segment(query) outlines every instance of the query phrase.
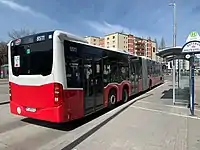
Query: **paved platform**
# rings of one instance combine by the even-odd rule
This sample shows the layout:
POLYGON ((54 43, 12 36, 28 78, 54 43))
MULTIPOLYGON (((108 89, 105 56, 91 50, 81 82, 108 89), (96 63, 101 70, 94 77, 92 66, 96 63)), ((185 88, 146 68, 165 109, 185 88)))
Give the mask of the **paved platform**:
MULTIPOLYGON (((200 150, 200 119, 198 116, 200 116, 200 112, 198 109, 196 112, 196 116, 191 116, 188 108, 184 105, 172 105, 172 99, 167 97, 167 95, 169 96, 166 91, 170 91, 171 86, 171 82, 169 80, 168 82, 146 93, 137 99, 136 97, 137 102, 132 104, 125 110, 120 114, 111 120, 105 125, 88 137, 83 140, 78 145, 74 146, 74 150, 119 150, 125 149, 128 150, 200 150)), ((69 146, 69 145, 63 149, 66 150, 69 146)))

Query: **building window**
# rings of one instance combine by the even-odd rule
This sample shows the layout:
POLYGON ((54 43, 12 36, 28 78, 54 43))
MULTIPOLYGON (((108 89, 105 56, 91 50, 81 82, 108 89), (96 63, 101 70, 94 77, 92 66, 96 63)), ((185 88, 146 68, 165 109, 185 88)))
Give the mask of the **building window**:
POLYGON ((153 52, 155 52, 155 47, 153 47, 153 52))
POLYGON ((109 37, 106 39, 109 40, 109 37))
POLYGON ((94 39, 94 41, 95 43, 96 39, 94 39))
POLYGON ((113 45, 113 48, 115 48, 115 45, 113 45))
POLYGON ((113 39, 115 39, 115 36, 113 36, 113 39))

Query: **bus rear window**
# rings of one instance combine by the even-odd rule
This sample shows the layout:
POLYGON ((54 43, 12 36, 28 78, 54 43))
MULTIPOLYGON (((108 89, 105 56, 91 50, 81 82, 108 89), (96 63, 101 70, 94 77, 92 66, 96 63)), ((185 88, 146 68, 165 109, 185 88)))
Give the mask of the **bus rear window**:
POLYGON ((50 74, 51 74, 52 67, 53 61, 53 44, 52 40, 46 40, 46 41, 28 44, 24 45, 20 45, 12 46, 11 49, 11 59, 13 75, 17 76, 22 75, 41 75, 46 76, 50 74))

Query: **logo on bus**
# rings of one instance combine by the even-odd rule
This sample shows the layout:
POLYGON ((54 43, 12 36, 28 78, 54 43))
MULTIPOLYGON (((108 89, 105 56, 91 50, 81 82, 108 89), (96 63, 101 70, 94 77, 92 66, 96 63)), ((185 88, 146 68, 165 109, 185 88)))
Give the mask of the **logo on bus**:
POLYGON ((77 48, 75 47, 69 46, 71 47, 69 47, 71 52, 77 52, 77 48))
POLYGON ((21 39, 17 39, 15 42, 15 45, 19 45, 21 43, 21 39))

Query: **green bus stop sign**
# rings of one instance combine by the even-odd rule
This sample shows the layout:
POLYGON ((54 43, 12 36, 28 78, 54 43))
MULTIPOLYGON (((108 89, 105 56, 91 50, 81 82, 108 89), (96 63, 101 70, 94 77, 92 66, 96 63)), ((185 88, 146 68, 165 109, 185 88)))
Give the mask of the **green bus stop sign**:
POLYGON ((190 35, 190 37, 194 37, 193 38, 197 36, 199 34, 196 32, 191 32, 190 35))

